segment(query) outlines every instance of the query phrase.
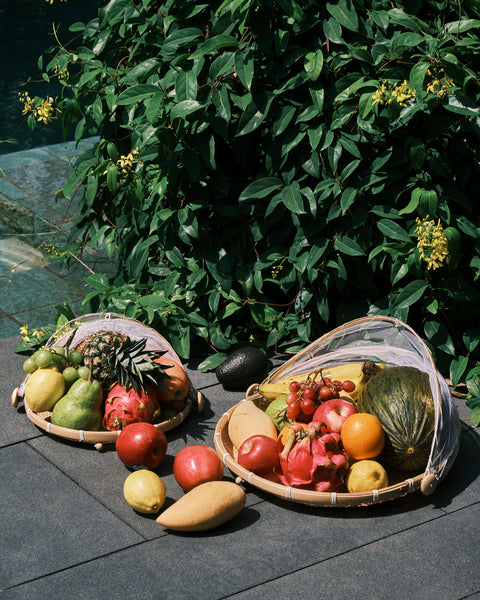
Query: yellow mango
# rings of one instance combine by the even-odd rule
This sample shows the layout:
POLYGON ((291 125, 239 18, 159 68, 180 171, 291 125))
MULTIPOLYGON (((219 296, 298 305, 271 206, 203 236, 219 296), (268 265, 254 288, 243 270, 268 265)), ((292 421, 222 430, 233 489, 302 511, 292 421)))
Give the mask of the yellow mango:
POLYGON ((245 440, 254 435, 262 434, 276 439, 278 433, 275 425, 271 418, 266 413, 260 409, 250 399, 239 403, 230 416, 228 426, 228 435, 233 445, 238 449, 245 440))
POLYGON ((188 492, 158 516, 156 522, 169 529, 180 531, 202 531, 218 527, 236 516, 244 507, 246 500, 246 495, 244 489, 236 483, 225 481, 210 481, 198 485, 188 492))

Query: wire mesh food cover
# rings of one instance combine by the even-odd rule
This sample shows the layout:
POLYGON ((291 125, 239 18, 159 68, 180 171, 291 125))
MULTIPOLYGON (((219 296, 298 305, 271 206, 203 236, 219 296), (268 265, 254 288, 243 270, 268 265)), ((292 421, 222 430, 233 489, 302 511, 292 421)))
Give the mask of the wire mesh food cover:
POLYGON ((399 320, 388 317, 373 316, 361 318, 347 323, 324 335, 287 361, 279 368, 269 375, 266 382, 272 382, 281 378, 303 373, 323 367, 327 367, 352 362, 361 362, 368 360, 384 363, 388 366, 412 366, 428 374, 435 408, 435 431, 428 463, 423 476, 421 488, 425 494, 432 493, 438 482, 444 478, 454 461, 458 452, 460 431, 460 422, 456 408, 453 404, 449 388, 445 380, 436 368, 431 353, 426 345, 412 328, 399 320))

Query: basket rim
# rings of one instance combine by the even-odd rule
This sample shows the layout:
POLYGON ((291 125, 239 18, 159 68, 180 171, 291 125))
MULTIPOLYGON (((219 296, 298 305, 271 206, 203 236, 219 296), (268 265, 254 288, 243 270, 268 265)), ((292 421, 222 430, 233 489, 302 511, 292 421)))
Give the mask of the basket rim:
MULTIPOLYGON (((53 424, 49 419, 52 411, 47 411, 40 413, 35 413, 28 405, 27 399, 23 398, 24 405, 27 416, 33 423, 43 430, 50 434, 72 441, 79 441, 94 444, 101 443, 114 444, 122 430, 115 431, 99 430, 100 431, 78 430, 64 427, 53 424)), ((166 432, 180 425, 190 413, 192 408, 193 403, 190 397, 187 397, 185 409, 170 419, 154 424, 154 426, 166 432)))
POLYGON ((259 476, 239 465, 232 453, 226 448, 222 438, 225 436, 229 440, 227 429, 228 423, 234 410, 243 402, 262 398, 260 394, 255 394, 242 400, 223 413, 216 425, 214 436, 214 442, 216 450, 224 465, 242 480, 281 499, 319 507, 346 507, 365 506, 395 499, 420 489, 425 473, 417 474, 402 481, 381 489, 358 493, 340 492, 319 492, 286 486, 280 483, 273 482, 259 476))

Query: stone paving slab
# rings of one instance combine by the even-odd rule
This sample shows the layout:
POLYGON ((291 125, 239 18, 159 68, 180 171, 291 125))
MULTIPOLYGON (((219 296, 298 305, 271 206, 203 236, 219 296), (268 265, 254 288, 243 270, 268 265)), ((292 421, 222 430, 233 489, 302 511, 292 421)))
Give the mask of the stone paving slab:
POLYGON ((43 458, 28 444, 22 443, 2 448, 0 455, 0 466, 3 483, 0 489, 0 500, 3 516, 0 522, 0 538, 2 542, 2 551, 8 559, 0 562, 0 590, 103 555, 140 542, 142 538, 110 511, 99 503, 51 463, 43 458))

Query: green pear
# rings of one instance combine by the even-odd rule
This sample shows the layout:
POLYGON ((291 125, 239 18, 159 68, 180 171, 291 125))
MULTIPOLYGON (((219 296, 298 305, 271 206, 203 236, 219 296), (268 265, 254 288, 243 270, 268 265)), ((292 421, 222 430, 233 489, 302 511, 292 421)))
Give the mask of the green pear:
POLYGON ((103 396, 102 387, 100 383, 96 381, 92 382, 84 379, 78 379, 71 386, 67 394, 60 399, 55 405, 52 411, 51 418, 52 424, 67 428, 79 430, 96 431, 100 430, 102 425, 103 411, 103 396))

